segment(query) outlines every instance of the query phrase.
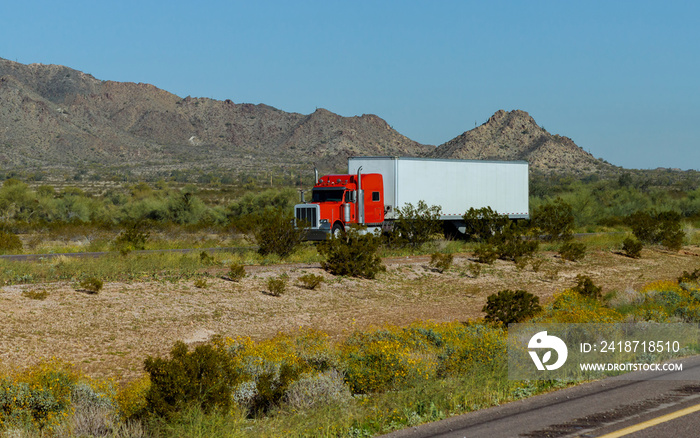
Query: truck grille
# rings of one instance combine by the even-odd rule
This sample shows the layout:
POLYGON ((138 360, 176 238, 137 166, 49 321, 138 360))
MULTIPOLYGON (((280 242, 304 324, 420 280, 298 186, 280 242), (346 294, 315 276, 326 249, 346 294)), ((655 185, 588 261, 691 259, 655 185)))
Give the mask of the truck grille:
POLYGON ((295 206, 295 217, 298 226, 304 224, 312 228, 319 228, 318 219, 319 215, 318 213, 319 207, 316 205, 309 205, 304 204, 295 206))

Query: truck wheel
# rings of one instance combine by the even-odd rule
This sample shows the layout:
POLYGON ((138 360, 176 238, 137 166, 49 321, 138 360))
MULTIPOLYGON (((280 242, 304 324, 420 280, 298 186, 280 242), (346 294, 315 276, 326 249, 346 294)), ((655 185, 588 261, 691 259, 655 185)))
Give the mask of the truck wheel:
POLYGON ((344 232, 344 229, 342 225, 343 224, 337 223, 333 225, 332 230, 332 237, 337 238, 341 237, 344 232))
POLYGON ((466 240, 467 236, 463 233, 459 231, 458 227, 453 223, 449 221, 444 221, 442 225, 443 225, 443 230, 444 236, 446 240, 466 240))

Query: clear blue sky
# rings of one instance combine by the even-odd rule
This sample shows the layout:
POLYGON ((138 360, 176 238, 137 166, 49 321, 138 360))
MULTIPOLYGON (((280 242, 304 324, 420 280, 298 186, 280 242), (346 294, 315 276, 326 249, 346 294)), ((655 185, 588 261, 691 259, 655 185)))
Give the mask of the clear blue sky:
POLYGON ((237 103, 264 103, 283 110, 307 114, 321 107, 347 117, 371 112, 383 118, 399 132, 419 142, 438 145, 486 121, 497 109, 523 109, 550 132, 570 137, 582 148, 617 165, 634 168, 674 167, 700 169, 700 3, 673 1, 421 1, 154 1, 23 1, 4 2, 0 30, 0 57, 24 63, 62 64, 91 74, 98 79, 149 83, 178 95, 230 99, 237 103))

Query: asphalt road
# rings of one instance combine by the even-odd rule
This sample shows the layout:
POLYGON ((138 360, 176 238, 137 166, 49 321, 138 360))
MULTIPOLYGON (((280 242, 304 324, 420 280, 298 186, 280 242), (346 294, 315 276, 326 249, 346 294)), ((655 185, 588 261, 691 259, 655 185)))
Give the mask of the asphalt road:
POLYGON ((657 375, 653 380, 627 380, 617 377, 589 383, 436 422, 383 435, 385 438, 472 437, 498 438, 504 437, 553 438, 576 437, 588 437, 615 438, 622 436, 633 438, 663 437, 694 438, 700 437, 700 355, 684 360, 685 381, 664 380, 657 375))
MULTIPOLYGON (((96 258, 102 256, 120 254, 117 252, 81 252, 77 253, 58 253, 36 254, 26 254, 4 255, 0 255, 0 259, 16 261, 30 261, 51 258, 61 256, 73 258, 96 258)), ((173 249, 151 250, 135 250, 131 252, 134 254, 173 253, 187 253, 199 251, 200 252, 204 251, 209 253, 216 252, 243 252, 252 249, 257 249, 257 247, 251 246, 245 247, 229 247, 211 248, 189 249, 173 249)))

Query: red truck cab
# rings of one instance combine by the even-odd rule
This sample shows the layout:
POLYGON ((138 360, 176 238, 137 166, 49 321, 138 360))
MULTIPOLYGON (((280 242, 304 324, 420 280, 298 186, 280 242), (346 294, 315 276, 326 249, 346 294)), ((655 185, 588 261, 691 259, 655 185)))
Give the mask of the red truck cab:
POLYGON ((328 238, 332 234, 336 235, 340 233, 350 224, 361 224, 371 227, 380 227, 384 220, 384 206, 383 179, 380 173, 361 174, 356 175, 348 174, 336 174, 323 176, 317 180, 312 192, 311 202, 295 205, 295 216, 298 226, 303 226, 308 229, 307 239, 312 240, 322 240, 328 238))

